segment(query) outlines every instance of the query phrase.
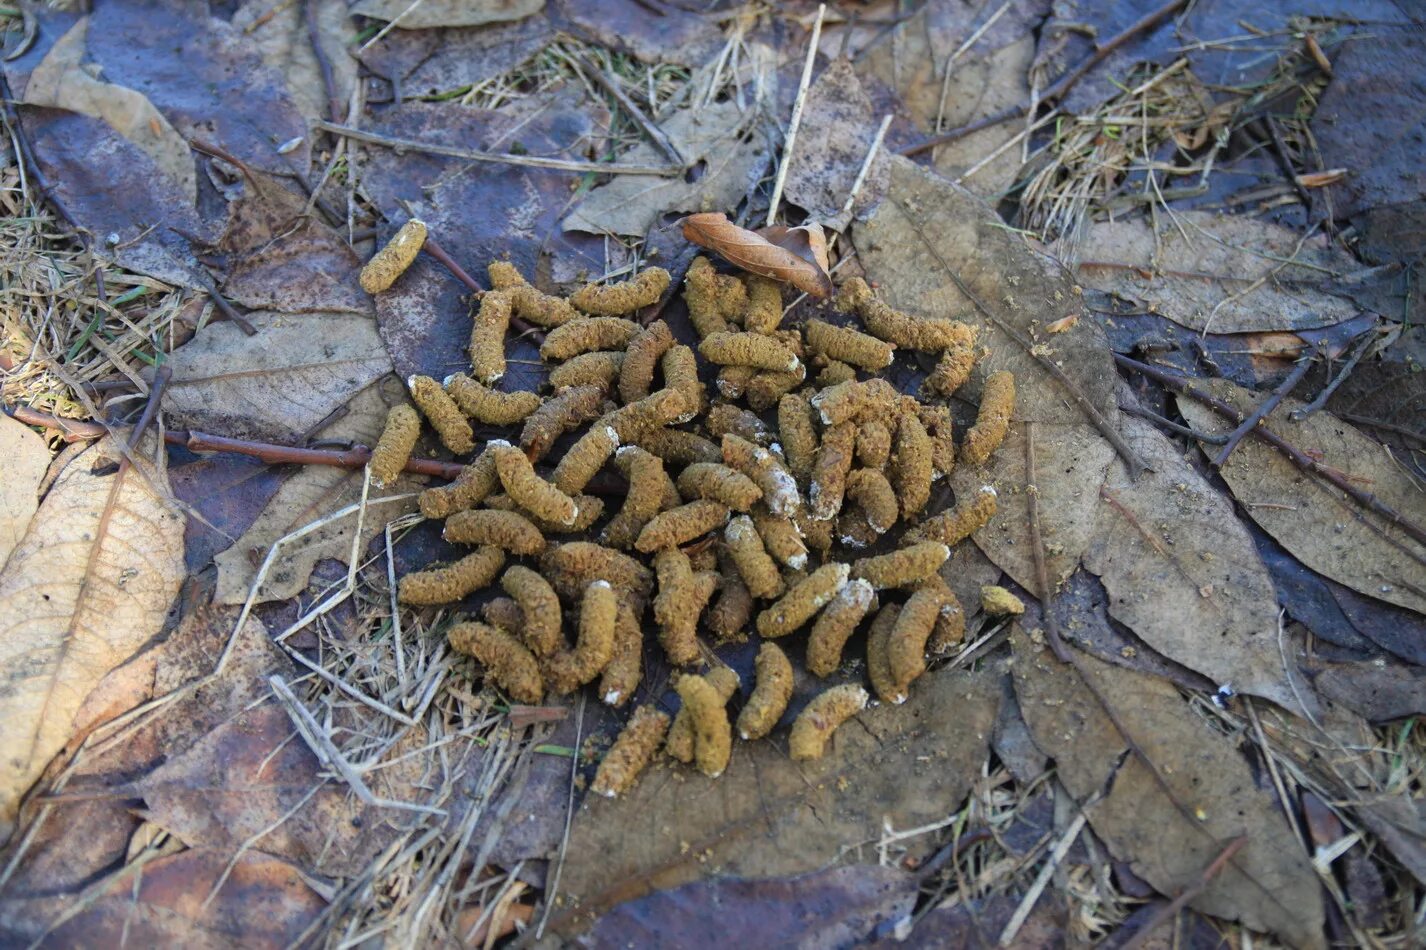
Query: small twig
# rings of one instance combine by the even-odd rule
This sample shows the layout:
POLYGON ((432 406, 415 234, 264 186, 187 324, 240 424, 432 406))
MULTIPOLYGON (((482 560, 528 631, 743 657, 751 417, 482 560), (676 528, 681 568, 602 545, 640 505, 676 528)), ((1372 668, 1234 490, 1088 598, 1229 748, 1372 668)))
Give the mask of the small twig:
POLYGON ((793 155, 797 136, 818 48, 826 6, 823 2, 819 7, 801 77, 798 91, 783 148, 783 155, 775 180, 765 226, 772 226, 775 221, 787 174, 793 155))
POLYGON ((1300 358, 1298 364, 1276 389, 1270 394, 1230 433, 1218 454, 1212 460, 1210 464, 1215 468, 1221 468, 1226 462, 1235 448, 1248 433, 1261 424, 1266 418, 1298 384, 1310 369, 1318 351, 1318 344, 1312 344, 1307 353, 1300 358))
POLYGON ((194 150, 222 160, 234 166, 252 185, 257 186, 256 178, 250 167, 244 162, 226 150, 205 140, 194 137, 189 139, 189 144, 194 150))
POLYGON ((322 45, 317 9, 319 0, 305 0, 305 18, 309 41, 321 75, 328 105, 329 115, 332 121, 340 121, 343 114, 343 104, 338 94, 332 65, 322 45))
POLYGON ((1048 885, 1051 877, 1087 823, 1087 810, 1094 802, 1090 800, 1085 802, 1072 822, 1050 853, 1035 879, 1000 936, 998 945, 1002 947, 1010 946, 1043 892, 1048 885))
POLYGON ((645 135, 673 164, 686 167, 687 162, 660 127, 644 114, 622 88, 615 77, 610 75, 582 55, 576 53, 575 60, 586 69, 593 80, 614 98, 616 102, 629 116, 645 135))
POLYGON ((575 803, 575 796, 580 758, 580 749, 582 742, 582 730, 587 694, 581 693, 576 715, 576 734, 570 774, 570 783, 565 822, 562 838, 549 888, 545 896, 545 905, 535 932, 535 940, 538 941, 542 936, 557 894, 568 847, 575 803))
POLYGON ((457 158, 472 161, 515 165, 581 173, 640 175, 670 177, 682 174, 684 168, 680 165, 655 165, 631 163, 599 162, 488 152, 382 135, 325 120, 315 120, 313 127, 365 143, 389 148, 457 158))
POLYGON ((1409 428, 1382 420, 1358 414, 1343 412, 1334 412, 1337 417, 1355 424, 1387 431, 1420 443, 1426 443, 1426 434, 1409 428))
POLYGON ((139 419, 132 429, 126 445, 126 454, 134 450, 143 434, 152 423, 158 412, 163 392, 172 378, 172 368, 165 362, 155 371, 146 405, 139 419))
MULTIPOLYGON (((1360 504, 1398 527, 1420 543, 1426 544, 1426 530, 1406 518, 1372 494, 1357 487, 1342 473, 1315 460, 1265 426, 1259 425, 1250 430, 1286 456, 1300 468, 1319 476, 1360 504)), ((1224 417, 1235 422, 1242 418, 1242 413, 1230 404, 1193 386, 1193 380, 1163 371, 1115 353, 1115 360, 1120 366, 1155 380, 1176 392, 1202 403, 1224 417)), ((1414 559, 1423 560, 1421 555, 1412 553, 1414 559)))
MULTIPOLYGON (((1167 4, 1148 14, 1112 38, 1079 64, 1038 95, 1033 104, 1041 105, 1061 99, 1091 70, 1115 51, 1141 34, 1153 29, 1188 4, 1188 0, 1171 0, 1167 4)), ((916 155, 940 145, 950 143, 982 130, 1025 115, 1031 110, 1031 102, 1025 102, 923 140, 900 151, 905 156, 916 155)))
POLYGON ((1340 371, 1309 404, 1290 412, 1289 417, 1294 421, 1300 421, 1313 413, 1322 409, 1333 394, 1343 383, 1375 341, 1376 337, 1374 328, 1363 333, 1361 339, 1350 355, 1340 371))
POLYGON ((1210 883, 1245 845, 1248 840, 1246 836, 1239 836, 1231 841, 1223 850, 1205 869, 1198 880, 1181 892, 1178 896, 1155 912, 1131 938, 1121 946, 1119 950, 1139 950, 1160 926, 1170 920, 1190 902, 1205 890, 1210 883))
POLYGON ((887 113, 883 118, 862 165, 857 174, 847 198, 841 210, 842 215, 849 215, 857 199, 873 166, 888 129, 893 119, 893 114, 887 113))
POLYGON ((1174 422, 1158 414, 1139 406, 1130 404, 1120 403, 1119 407, 1121 411, 1148 420, 1177 434, 1189 437, 1206 444, 1221 445, 1225 444, 1228 436, 1208 434, 1174 422))
MULTIPOLYGON (((289 464, 320 465, 358 470, 364 467, 370 459, 373 450, 364 446, 356 446, 347 450, 313 449, 236 439, 193 431, 166 434, 166 441, 182 445, 194 452, 226 452, 254 457, 269 464, 289 464), (181 438, 169 438, 170 434, 181 438)), ((458 463, 426 459, 412 458, 405 467, 405 471, 454 480, 464 467, 458 463)))
POLYGON ((1038 488, 1034 452, 1035 422, 1028 421, 1024 425, 1025 439, 1026 487, 1032 558, 1036 575, 1037 592, 1051 647, 1057 659, 1064 663, 1070 662, 1067 648, 1062 639, 1052 607, 1052 593, 1045 556, 1038 505, 1038 488))
POLYGON ((244 334, 251 337, 257 334, 257 328, 241 314, 214 288, 209 287, 208 294, 225 318, 239 327, 244 334))
POLYGON ((893 197, 892 201, 960 291, 976 308, 1002 332, 1016 343, 1058 381, 1068 394, 1120 456, 1132 481, 1151 468, 1128 444, 1120 434, 1061 367, 1050 357, 1040 352, 1030 340, 995 314, 981 298, 973 292, 930 240, 915 217, 900 200, 893 197))

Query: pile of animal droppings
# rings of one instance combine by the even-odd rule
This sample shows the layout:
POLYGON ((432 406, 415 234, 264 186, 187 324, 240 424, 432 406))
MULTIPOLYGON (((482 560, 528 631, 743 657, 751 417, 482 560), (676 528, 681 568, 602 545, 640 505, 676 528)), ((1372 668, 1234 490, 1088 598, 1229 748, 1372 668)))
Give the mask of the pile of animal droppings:
MULTIPOLYGON (((536 703, 595 683, 601 701, 616 707, 629 702, 640 682, 647 619, 670 663, 686 671, 674 683, 683 705, 674 719, 649 704, 636 710, 600 765, 593 788, 610 796, 626 791, 659 749, 713 777, 726 769, 736 732, 746 742, 768 735, 784 715, 792 692, 793 668, 778 640, 805 634, 807 669, 818 678, 838 673, 853 635, 865 626, 866 668, 872 693, 883 702, 902 703, 929 660, 963 641, 966 614, 938 570, 952 550, 996 514, 996 495, 989 486, 941 511, 927 512, 933 485, 958 463, 983 464, 1006 434, 1014 403, 1014 379, 1004 371, 986 377, 976 423, 957 444, 946 399, 965 383, 980 356, 974 328, 955 319, 916 317, 886 306, 860 277, 841 285, 836 308, 856 315, 862 330, 815 319, 784 329, 782 285, 761 276, 721 274, 702 256, 689 267, 683 292, 698 346, 682 345, 662 319, 643 325, 629 317, 661 299, 671 278, 656 266, 623 283, 585 286, 566 299, 538 291, 510 263, 494 261, 470 331, 470 373, 409 379, 411 398, 449 451, 470 459, 454 482, 422 492, 419 507, 428 518, 445 520, 444 538, 473 549, 457 562, 400 578, 398 599, 413 606, 453 604, 497 582, 503 593, 449 629, 452 648, 473 656, 489 680, 517 702, 536 703), (501 391, 507 332, 514 317, 546 330, 540 357, 551 365, 549 395, 501 391), (742 684, 699 640, 743 639, 755 632, 761 639, 754 684, 735 721, 727 710, 742 684), (936 354, 923 401, 881 379, 899 349, 936 354), (617 470, 629 487, 617 512, 585 489, 606 466, 617 470), (510 439, 475 444, 471 422, 510 427, 510 439), (712 398, 699 375, 710 362, 719 368, 712 398), (551 449, 575 438, 556 461, 551 449)), ((819 758, 834 730, 868 703, 868 690, 852 682, 829 688, 812 700, 792 723, 788 746, 794 759, 819 758)), ((392 411, 369 465, 374 484, 390 483, 405 465, 420 435, 421 417, 403 405, 392 411)), ((387 269, 363 283, 375 293, 391 285, 425 236, 414 221, 368 267, 387 269)))

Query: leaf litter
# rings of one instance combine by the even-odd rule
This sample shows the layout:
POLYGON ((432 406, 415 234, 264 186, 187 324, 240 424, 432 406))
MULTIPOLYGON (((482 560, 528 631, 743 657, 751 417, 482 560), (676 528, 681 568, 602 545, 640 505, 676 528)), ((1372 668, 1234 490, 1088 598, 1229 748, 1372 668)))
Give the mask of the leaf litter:
MULTIPOLYGON (((175 623, 156 607, 136 642, 85 685, 0 880, 9 932, 37 936, 32 920, 54 921, 57 933, 106 933, 137 871, 181 870, 180 895, 202 892, 206 915, 153 915, 170 897, 143 890, 142 913, 124 926, 288 942, 305 933, 398 926, 415 935, 456 920, 471 933, 512 906, 530 917, 526 881, 557 903, 547 920, 559 933, 587 923, 617 941, 669 909, 745 900, 777 887, 774 911, 825 899, 851 916, 824 919, 841 940, 963 926, 967 906, 987 937, 1124 933, 1147 919, 1123 892, 1183 897, 1200 910, 1316 945, 1326 898, 1355 937, 1384 925, 1380 900, 1348 905, 1339 879, 1311 873, 1307 844, 1343 854, 1351 895, 1370 895, 1372 875, 1404 879, 1314 824, 1310 842, 1297 836, 1294 806, 1330 799, 1347 826, 1421 878, 1426 849, 1411 795, 1387 755, 1420 755, 1411 729, 1372 732, 1346 708, 1376 721, 1412 715, 1416 668, 1374 652, 1377 643, 1413 660, 1421 584, 1411 534, 1307 475, 1250 435, 1215 476, 1167 421, 1211 436, 1232 428, 1187 398, 1166 400, 1131 368, 1117 381, 1101 322, 1015 211, 1002 218, 956 185, 889 152, 996 110, 1017 107, 1084 49, 1073 30, 1038 29, 1047 7, 929 3, 851 63, 825 56, 810 90, 786 198, 841 233, 843 205, 885 114, 894 114, 846 234, 833 235, 820 260, 797 226, 762 234, 767 248, 791 253, 773 276, 866 274, 882 297, 913 314, 957 317, 976 325, 988 352, 949 409, 963 432, 993 371, 1010 369, 1020 392, 1006 445, 982 467, 962 463, 937 485, 940 502, 995 486, 1001 513, 939 572, 967 607, 966 650, 903 707, 878 707, 838 734, 812 783, 767 743, 739 748, 726 775, 688 809, 704 781, 658 766, 630 799, 586 799, 568 788, 619 717, 508 707, 467 661, 443 652, 444 628, 460 614, 398 611, 385 589, 393 572, 444 554, 342 468, 304 467, 245 501, 205 498, 206 466, 182 490, 190 514, 247 531, 218 559, 217 590, 233 606, 269 597, 276 647, 250 619, 203 641, 212 645, 187 674, 164 676, 162 653, 138 649, 175 623), (976 865, 1003 853, 980 836, 1049 766, 1084 811, 1060 792, 1059 841, 1041 842, 1025 863, 976 865), (1012 632, 1015 703, 1006 698, 1004 622, 979 613, 980 588, 1003 583, 1029 605, 1012 632), (224 767, 230 760, 294 779, 235 803, 224 767), (283 889, 274 922, 239 911, 232 882, 283 889), (63 796, 88 764, 137 801, 63 796), (37 896, 80 886, 67 854, 99 875, 78 912, 37 896), (1075 663, 1052 659, 1035 601, 1043 593, 1075 663), (56 818, 88 815, 98 833, 87 849, 56 818), (647 809, 691 833, 657 839, 647 809), (1284 553, 1254 545, 1247 519, 1277 538, 1284 553), (221 717, 200 702, 238 682, 221 717), (1162 794, 1166 783, 1206 815, 1186 814, 1162 794), (1115 878, 1093 849, 1104 845, 1125 870, 1115 878), (375 907, 356 886, 401 896, 375 907)), ((655 229, 681 213, 724 212, 741 220, 764 213, 808 18, 766 24, 668 9, 653 17, 640 3, 602 13, 565 1, 502 25, 400 23, 359 52, 388 81, 349 99, 352 52, 384 21, 347 20, 343 5, 320 4, 315 57, 299 8, 247 6, 230 22, 188 12, 160 32, 216 79, 184 90, 174 82, 175 61, 123 54, 136 23, 108 9, 83 22, 46 12, 32 51, 6 67, 46 187, 66 212, 98 238, 92 251, 165 280, 255 308, 253 342, 198 307, 198 336, 171 352, 172 425, 284 441, 372 442, 394 396, 388 374, 441 377, 462 365, 472 289, 427 256, 376 301, 353 288, 365 237, 419 213, 467 268, 506 254, 542 291, 609 276, 617 281, 643 254, 687 252, 655 229), (689 115, 727 114, 688 179, 590 176, 344 143, 334 152, 303 121, 356 101, 362 129, 475 150, 662 163, 657 148, 635 143, 625 105, 599 103, 571 65, 584 44, 670 138, 689 115), (324 346, 350 344, 355 374, 330 373, 324 346), (246 70, 242 92, 213 70, 246 70)), ((1165 314, 1190 330, 1215 334, 1203 359, 1173 355, 1174 366, 1213 372, 1213 353, 1250 368, 1237 376, 1274 386, 1283 374, 1277 353, 1304 354, 1288 331, 1319 329, 1351 342, 1376 321, 1393 342, 1393 275, 1364 270, 1332 227, 1309 230, 1148 202, 1150 215, 1090 216, 1078 246, 1078 280, 1114 297, 1114 309, 1165 314)), ((1266 423, 1305 453, 1419 524, 1411 435, 1346 419, 1341 398, 1291 426, 1291 398, 1266 423)), ((997 199, 1022 176, 1021 160, 1084 140, 996 124, 932 151, 934 167, 997 199)), ((1108 93, 1126 55, 1163 57, 1167 27, 1127 46, 1067 100, 1088 110, 1108 93)), ((1236 81, 1269 74, 1274 60, 1246 61, 1230 42, 1187 51, 1188 66, 1236 81)), ((1198 4, 1179 22, 1187 37, 1226 35, 1223 5, 1198 4)), ((510 391, 541 387, 531 339, 511 346, 510 391)), ((1340 392, 1398 385, 1371 349, 1340 392)), ((784 323, 844 321, 813 298, 795 302, 784 323)), ((904 390, 931 368, 901 353, 887 374, 904 390)), ((1392 188, 1355 191, 1350 213, 1371 218, 1392 188)), ((680 300, 656 305, 678 340, 689 332, 680 300)), ((174 588, 183 575, 181 531, 167 539, 174 588)), ((1211 381, 1210 388, 1245 407, 1256 395, 1211 381)), ((656 664, 647 700, 671 704, 656 664)), ((1374 421, 1409 430, 1389 402, 1374 421)), ((1199 129, 1166 131, 1164 141, 1192 142, 1199 129)))

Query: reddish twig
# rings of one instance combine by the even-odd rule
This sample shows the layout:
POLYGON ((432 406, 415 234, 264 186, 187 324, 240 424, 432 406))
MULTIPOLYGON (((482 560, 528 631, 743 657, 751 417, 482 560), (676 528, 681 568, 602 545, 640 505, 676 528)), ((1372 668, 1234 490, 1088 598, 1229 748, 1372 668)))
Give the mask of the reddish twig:
POLYGON ((1205 869, 1199 879, 1162 907, 1125 943, 1121 946, 1119 950, 1139 950, 1160 926, 1170 920, 1191 901, 1203 892, 1212 881, 1246 844, 1248 839, 1245 835, 1233 839, 1205 869))
POLYGON ((1221 445, 1227 443, 1227 435, 1214 435, 1197 431, 1190 427, 1179 424, 1147 409, 1136 405, 1120 403, 1119 407, 1121 411, 1144 419, 1168 429, 1177 434, 1189 437, 1206 444, 1221 445))
POLYGON ((159 410, 163 393, 172 377, 171 367, 165 363, 157 368, 150 386, 147 403, 139 419, 133 428, 126 444, 126 454, 133 451, 143 434, 152 423, 159 410))
MULTIPOLYGON (((1091 70, 1118 49, 1141 34, 1153 29, 1187 5, 1188 0, 1173 0, 1151 12, 1115 36, 1075 67, 1064 74, 1054 83, 1040 94, 1034 105, 1040 105, 1063 98, 1091 70)), ((979 131, 1025 115, 1030 111, 1031 103, 1025 102, 923 140, 902 150, 901 155, 912 156, 943 144, 947 144, 979 131)))
POLYGON ((317 15, 317 7, 319 0, 305 0, 305 18, 309 41, 321 75, 327 99, 330 119, 334 122, 339 122, 343 119, 342 104, 338 94, 332 65, 322 46, 317 15))
MULTIPOLYGON (((1406 518, 1372 494, 1357 487, 1341 472, 1317 461, 1263 425, 1256 425, 1251 431, 1286 456, 1300 468, 1319 476, 1360 504, 1398 527, 1418 542, 1426 545, 1426 530, 1406 518)), ((1225 418, 1235 422, 1242 420, 1242 412, 1226 402, 1193 386, 1193 381, 1115 353, 1115 360, 1121 366, 1157 381, 1176 392, 1189 397, 1207 406, 1225 418)), ((1422 560, 1420 555, 1403 548, 1418 560, 1422 560)))
MULTIPOLYGON (((181 434, 187 437, 180 443, 193 452, 225 452, 250 456, 270 464, 288 464, 321 465, 353 469, 362 469, 370 459, 372 451, 369 447, 357 445, 345 450, 307 448, 249 441, 193 431, 181 434)), ((452 480, 458 476, 464 466, 459 463, 417 458, 411 458, 404 471, 452 480)))
MULTIPOLYGON (((488 292, 428 233, 422 249, 447 268, 454 276, 477 296, 488 292)), ((538 343, 543 344, 545 337, 545 332, 520 318, 512 315, 510 323, 515 329, 530 336, 538 343)))
POLYGON ((1340 371, 1310 403, 1292 412, 1289 417, 1294 421, 1299 421, 1324 407, 1335 391, 1340 387, 1375 341, 1376 337, 1375 327, 1362 334, 1362 339, 1353 350, 1340 371))
POLYGON ((1239 443, 1248 433, 1261 424, 1266 418, 1298 384, 1310 369, 1318 350, 1314 343, 1299 361, 1297 365, 1281 384, 1232 431, 1228 434, 1221 450, 1211 463, 1216 468, 1221 468, 1239 443))

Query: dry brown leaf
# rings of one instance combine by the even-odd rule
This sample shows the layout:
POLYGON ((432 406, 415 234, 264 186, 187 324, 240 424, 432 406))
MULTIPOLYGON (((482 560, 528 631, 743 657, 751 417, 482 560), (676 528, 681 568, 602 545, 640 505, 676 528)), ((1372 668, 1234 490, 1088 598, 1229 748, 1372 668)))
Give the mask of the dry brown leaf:
POLYGON ((225 321, 208 325, 169 357, 174 376, 164 400, 167 421, 176 428, 207 430, 233 437, 285 442, 301 437, 368 384, 391 371, 391 364, 372 317, 328 312, 289 314, 255 310, 246 317, 260 332, 249 338, 233 323, 225 321))
POLYGON ((432 27, 458 27, 475 26, 524 18, 540 11, 545 6, 545 0, 427 0, 414 4, 407 0, 362 0, 351 9, 353 14, 391 22, 402 29, 420 29, 432 27))
MULTIPOLYGON (((334 467, 308 466, 293 474, 272 497, 259 516, 234 544, 214 558, 219 573, 213 602, 227 606, 245 603, 258 570, 274 543, 284 536, 360 499, 363 473, 334 467)), ((333 559, 346 563, 351 555, 355 514, 313 531, 283 548, 256 595, 255 604, 286 599, 303 590, 318 560, 333 559)), ((405 399, 400 384, 390 377, 358 393, 346 406, 346 414, 323 430, 323 437, 373 444, 380 435, 389 407, 405 399)), ((414 499, 370 507, 363 525, 362 549, 392 519, 415 508, 414 499)), ((414 491, 423 486, 411 476, 403 476, 389 492, 371 493, 371 498, 414 491)))
POLYGON ((38 506, 38 489, 50 463, 50 454, 43 438, 27 426, 7 416, 0 415, 0 459, 4 459, 4 475, 0 479, 0 568, 4 567, 10 554, 23 537, 38 506))
POLYGON ((0 624, 0 669, 7 671, 0 695, 0 748, 4 748, 4 768, 0 770, 0 841, 9 836, 21 797, 72 734, 74 716, 93 686, 158 633, 185 573, 183 558, 184 517, 155 492, 168 490, 163 466, 117 470, 117 449, 108 438, 73 460, 56 481, 0 575, 0 601, 6 608, 0 624))
MULTIPOLYGON (((1367 596, 1426 613, 1426 547, 1386 519, 1368 511, 1317 476, 1304 473, 1279 451, 1250 435, 1241 442, 1219 472, 1249 516, 1308 567, 1367 596)), ((1342 472, 1356 486, 1420 525, 1426 506, 1422 491, 1384 447, 1330 413, 1321 410, 1297 422, 1289 414, 1304 404, 1288 397, 1265 421, 1267 427, 1323 464, 1342 472)), ((1205 406, 1187 397, 1176 402, 1191 426, 1209 433, 1227 432, 1233 425, 1205 406)), ((1216 378, 1203 384, 1209 392, 1247 412, 1265 397, 1216 378)))
POLYGON ((879 119, 849 60, 841 58, 828 65, 809 89, 795 150, 789 158, 784 198, 809 212, 809 216, 843 231, 853 214, 863 214, 877 204, 886 186, 888 173, 887 158, 883 153, 875 160, 852 209, 844 215, 843 208, 875 138, 879 119))
POLYGON ((773 243, 767 238, 732 223, 724 213, 695 213, 682 220, 682 234, 693 243, 712 250, 741 269, 789 284, 814 297, 825 298, 832 294, 831 280, 825 270, 791 250, 773 243))
POLYGON ((825 231, 822 224, 815 223, 794 227, 774 225, 758 229, 754 232, 775 245, 790 251, 825 272, 829 272, 831 266, 829 261, 825 231))
MULTIPOLYGON (((231 22, 248 36, 261 55, 264 62, 284 75, 288 92, 298 110, 307 118, 331 118, 320 66, 313 50, 313 39, 307 27, 305 3, 273 4, 264 0, 247 0, 233 16, 231 22)), ((344 0, 312 0, 316 3, 317 38, 331 67, 338 101, 345 111, 357 74, 356 61, 346 48, 347 41, 355 32, 344 0)))
MULTIPOLYGON (((997 715, 1001 688, 1001 672, 936 672, 916 681, 909 703, 870 708, 837 730, 824 759, 794 764, 778 742, 738 743, 726 773, 713 780, 679 766, 660 765, 647 771, 629 794, 615 800, 589 795, 574 818, 560 889, 579 911, 552 922, 564 933, 572 933, 615 904, 712 874, 746 877, 786 876, 822 868, 832 863, 863 860, 883 834, 884 822, 900 830, 943 818, 957 807, 982 764, 997 715)), ((931 846, 921 839, 909 843, 914 850, 931 846)))
POLYGON ((1177 895, 1196 883, 1204 870, 1236 836, 1247 836, 1247 844, 1188 906, 1278 935, 1294 947, 1324 947, 1322 890, 1305 851, 1269 795, 1260 790, 1236 743, 1195 714, 1171 683, 1078 654, 1078 662, 1159 773, 1186 814, 1170 800, 1143 761, 1134 754, 1074 667, 1057 661, 1047 646, 1036 642, 1017 624, 1012 637, 1016 691, 1023 715, 1039 748, 1056 759, 1059 780, 1083 803, 1101 791, 1105 795, 1085 808, 1091 825, 1117 859, 1129 862, 1132 870, 1164 895, 1177 895))

